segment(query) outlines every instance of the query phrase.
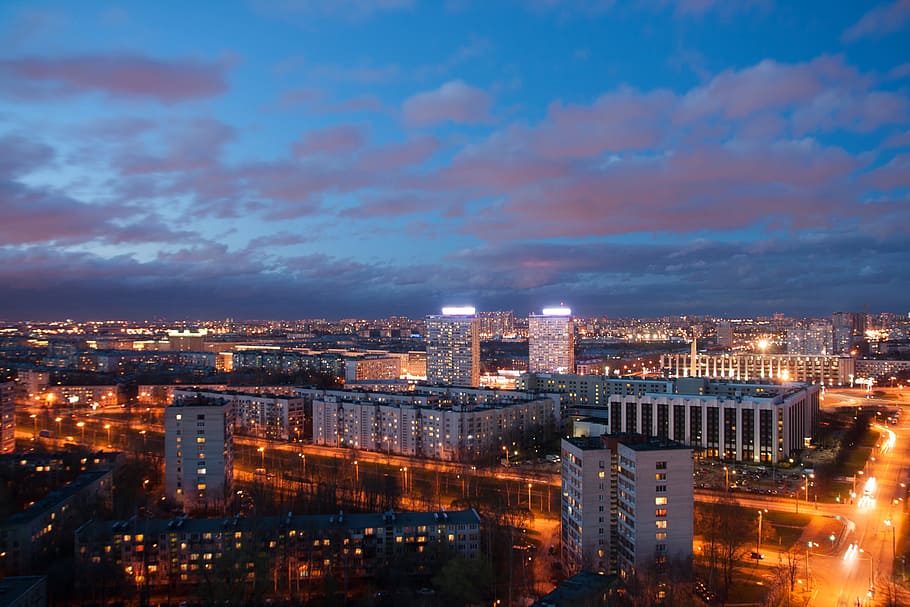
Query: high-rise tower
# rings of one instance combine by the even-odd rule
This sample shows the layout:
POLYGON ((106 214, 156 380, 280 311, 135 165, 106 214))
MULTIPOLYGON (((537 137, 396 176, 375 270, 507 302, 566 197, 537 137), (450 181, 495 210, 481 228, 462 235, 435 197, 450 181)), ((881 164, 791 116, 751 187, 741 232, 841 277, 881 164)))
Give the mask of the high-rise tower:
POLYGON ((529 373, 575 373, 574 352, 574 324, 569 307, 543 308, 542 315, 529 315, 529 373))
POLYGON ((426 317, 427 335, 427 381, 432 384, 472 386, 480 386, 480 372, 479 323, 474 307, 443 307, 441 315, 432 315, 426 317))

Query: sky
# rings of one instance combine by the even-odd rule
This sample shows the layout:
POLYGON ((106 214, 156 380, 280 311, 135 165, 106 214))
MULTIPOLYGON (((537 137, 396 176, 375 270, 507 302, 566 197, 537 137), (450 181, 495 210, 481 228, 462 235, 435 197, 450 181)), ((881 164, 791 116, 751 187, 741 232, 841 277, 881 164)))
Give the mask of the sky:
POLYGON ((910 1, 654 0, 244 0, 217 2, 53 2, 5 0, 0 9, 0 319, 266 319, 422 316, 454 304, 527 313, 564 302, 578 315, 649 316, 689 314, 822 316, 839 310, 910 311, 910 1))

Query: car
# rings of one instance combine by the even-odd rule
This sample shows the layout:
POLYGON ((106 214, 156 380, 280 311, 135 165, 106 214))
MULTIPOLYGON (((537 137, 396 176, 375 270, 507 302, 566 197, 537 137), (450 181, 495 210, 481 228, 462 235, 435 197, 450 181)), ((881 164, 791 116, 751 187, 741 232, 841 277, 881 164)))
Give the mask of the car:
POLYGON ((750 555, 751 560, 752 559, 758 560, 762 560, 765 558, 763 554, 757 551, 752 551, 750 555))

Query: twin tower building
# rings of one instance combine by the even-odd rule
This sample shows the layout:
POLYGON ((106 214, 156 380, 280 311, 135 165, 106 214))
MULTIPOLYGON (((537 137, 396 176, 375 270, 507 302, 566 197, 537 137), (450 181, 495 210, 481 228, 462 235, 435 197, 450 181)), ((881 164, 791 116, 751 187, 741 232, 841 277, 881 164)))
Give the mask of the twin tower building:
MULTIPOLYGON (((431 315, 426 318, 427 350, 427 381, 432 384, 476 387, 480 385, 480 322, 474 307, 443 307, 441 315, 431 315)), ((529 315, 528 332, 530 373, 574 373, 574 325, 570 309, 565 307, 543 308, 541 315, 529 315)))

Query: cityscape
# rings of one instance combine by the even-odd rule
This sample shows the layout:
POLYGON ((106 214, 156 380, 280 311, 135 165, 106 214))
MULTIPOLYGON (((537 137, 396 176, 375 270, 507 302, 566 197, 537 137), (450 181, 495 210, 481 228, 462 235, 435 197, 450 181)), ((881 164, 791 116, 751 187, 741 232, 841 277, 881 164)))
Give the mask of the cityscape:
POLYGON ((846 3, 702 0, 231 0, 215 3, 11 1, 0 3, 0 607, 638 607, 870 607, 910 605, 910 416, 903 415, 910 393, 910 1, 893 0, 846 3))

